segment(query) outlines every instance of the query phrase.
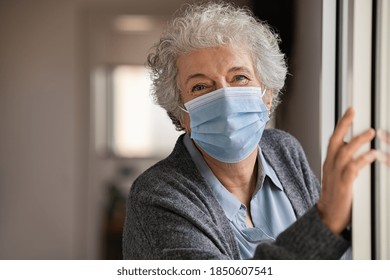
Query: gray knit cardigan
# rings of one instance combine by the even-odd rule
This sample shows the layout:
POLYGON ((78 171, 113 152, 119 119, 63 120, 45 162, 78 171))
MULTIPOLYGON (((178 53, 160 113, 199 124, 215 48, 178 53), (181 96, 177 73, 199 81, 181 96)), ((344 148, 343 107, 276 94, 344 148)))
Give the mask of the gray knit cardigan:
MULTIPOLYGON (((172 153, 166 158, 144 172, 134 183, 129 192, 123 236, 123 259, 240 259, 239 250, 230 223, 206 182, 197 169, 184 145, 182 135, 178 140, 172 153)), ((322 223, 315 206, 319 196, 319 183, 309 166, 304 153, 298 141, 289 134, 278 130, 265 130, 260 145, 265 157, 275 171, 292 205, 298 220, 279 235, 273 243, 262 243, 256 250, 254 258, 259 259, 339 259, 351 243, 345 239, 330 232, 322 223)))

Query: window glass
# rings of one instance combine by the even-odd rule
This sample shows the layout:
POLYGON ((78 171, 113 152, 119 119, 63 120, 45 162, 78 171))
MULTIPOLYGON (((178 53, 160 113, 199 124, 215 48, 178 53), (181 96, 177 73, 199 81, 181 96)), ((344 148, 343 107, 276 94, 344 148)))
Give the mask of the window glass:
POLYGON ((100 69, 95 73, 95 125, 95 144, 100 151, 104 150, 108 151, 116 156, 131 158, 159 158, 164 157, 169 154, 173 147, 179 134, 164 110, 153 102, 150 92, 151 83, 147 69, 143 66, 133 65, 121 65, 110 68, 100 69))

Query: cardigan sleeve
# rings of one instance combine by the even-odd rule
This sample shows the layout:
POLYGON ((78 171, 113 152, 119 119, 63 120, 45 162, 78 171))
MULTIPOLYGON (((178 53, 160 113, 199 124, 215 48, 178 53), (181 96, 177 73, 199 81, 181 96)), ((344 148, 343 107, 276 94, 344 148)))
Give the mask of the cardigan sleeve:
POLYGON ((339 259, 348 248, 350 244, 349 240, 345 239, 341 236, 333 234, 322 222, 317 210, 316 206, 320 193, 320 184, 310 167, 303 149, 298 140, 288 133, 274 129, 266 131, 262 140, 262 147, 266 157, 270 162, 278 176, 291 203, 297 216, 297 221, 278 236, 274 243, 265 243, 260 245, 257 249, 254 257, 264 259, 339 259))
POLYGON ((310 260, 339 259, 348 248, 350 246, 350 242, 341 236, 333 234, 322 222, 320 218, 316 207, 314 205, 310 210, 301 217, 293 224, 278 236, 274 243, 263 243, 257 247, 254 257, 256 259, 293 259, 310 260))

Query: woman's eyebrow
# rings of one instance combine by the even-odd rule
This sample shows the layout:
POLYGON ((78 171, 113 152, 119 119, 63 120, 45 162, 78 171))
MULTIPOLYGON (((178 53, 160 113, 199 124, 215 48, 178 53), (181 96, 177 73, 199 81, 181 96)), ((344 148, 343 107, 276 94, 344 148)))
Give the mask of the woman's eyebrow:
POLYGON ((228 70, 228 73, 233 72, 238 72, 243 71, 247 73, 252 73, 252 71, 250 71, 250 69, 244 66, 235 66, 237 67, 233 67, 228 70))
MULTIPOLYGON (((250 74, 253 72, 251 71, 250 70, 250 69, 244 66, 234 66, 228 70, 228 73, 235 72, 244 72, 250 74)), ((188 76, 185 81, 185 84, 189 84, 188 83, 191 79, 198 78, 208 78, 205 74, 201 73, 195 73, 188 76)))
POLYGON ((196 73, 194 74, 190 74, 192 75, 188 76, 185 82, 186 85, 191 79, 198 78, 206 78, 208 77, 204 74, 200 73, 196 73))

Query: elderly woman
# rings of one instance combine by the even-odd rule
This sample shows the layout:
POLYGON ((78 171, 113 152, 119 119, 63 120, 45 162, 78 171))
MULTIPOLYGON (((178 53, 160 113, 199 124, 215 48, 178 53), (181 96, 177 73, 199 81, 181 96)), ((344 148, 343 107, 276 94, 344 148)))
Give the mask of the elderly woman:
POLYGON ((183 15, 172 20, 148 59, 154 86, 153 93, 158 104, 166 110, 177 129, 186 131, 179 137, 173 151, 169 156, 146 171, 134 183, 129 194, 126 221, 123 234, 123 250, 125 259, 243 259, 252 258, 277 259, 339 259, 350 244, 346 232, 351 217, 352 183, 361 168, 371 163, 376 157, 374 150, 353 158, 356 149, 373 139, 375 131, 369 130, 352 139, 348 144, 342 140, 353 120, 353 109, 349 110, 340 121, 330 141, 327 158, 323 168, 324 178, 320 195, 320 185, 310 168, 300 145, 290 134, 274 129, 265 129, 266 124, 279 101, 279 93, 283 86, 287 70, 284 57, 278 46, 278 38, 267 25, 255 19, 248 11, 225 4, 208 4, 197 6, 188 6, 183 15))

